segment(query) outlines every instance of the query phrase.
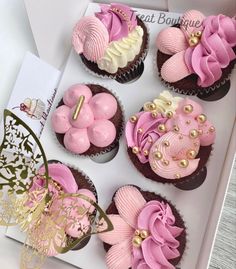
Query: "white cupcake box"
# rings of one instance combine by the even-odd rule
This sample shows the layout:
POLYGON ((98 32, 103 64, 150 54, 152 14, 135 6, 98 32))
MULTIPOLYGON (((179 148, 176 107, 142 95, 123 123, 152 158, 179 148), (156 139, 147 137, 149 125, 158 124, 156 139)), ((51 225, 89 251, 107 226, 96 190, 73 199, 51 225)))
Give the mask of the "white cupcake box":
MULTIPOLYGON (((60 161, 77 166, 90 176, 97 188, 100 204, 104 209, 108 206, 112 196, 116 189, 125 184, 135 184, 146 190, 154 191, 161 194, 174 203, 183 216, 188 230, 188 248, 179 267, 183 269, 206 269, 208 264, 229 180, 236 147, 235 139, 236 131, 235 119, 236 79, 236 70, 234 69, 231 79, 231 88, 228 94, 221 100, 214 102, 206 102, 194 97, 203 107, 205 113, 216 127, 217 137, 213 153, 207 165, 208 173, 206 180, 200 188, 192 191, 182 191, 170 185, 159 184, 146 179, 137 171, 129 159, 126 152, 125 137, 122 137, 117 155, 111 161, 104 163, 98 163, 88 158, 80 158, 66 152, 55 141, 55 136, 51 130, 50 121, 46 123, 41 139, 43 145, 46 151, 48 159, 54 159, 59 156, 60 161)), ((154 17, 153 22, 147 22, 150 32, 150 47, 148 55, 145 61, 145 69, 141 78, 133 83, 123 85, 113 80, 97 78, 85 71, 78 57, 73 50, 70 51, 52 109, 54 110, 64 91, 72 84, 93 82, 101 84, 114 91, 119 97, 125 109, 126 120, 141 107, 144 102, 152 99, 165 89, 163 85, 156 74, 156 69, 152 66, 156 54, 155 39, 158 32, 167 26, 166 23, 158 24, 157 21, 162 11, 158 11, 154 0, 146 0, 141 6, 152 9, 142 9, 136 8, 135 1, 121 1, 133 5, 138 13, 142 14, 147 18, 154 17)), ((91 14, 98 9, 98 4, 87 1, 73 1, 70 7, 68 0, 58 5, 58 1, 39 1, 25 0, 30 20, 40 55, 56 67, 60 67, 71 46, 67 45, 67 50, 57 50, 55 55, 43 47, 41 38, 52 38, 55 46, 61 47, 56 42, 62 42, 64 36, 69 38, 74 23, 86 10, 86 14, 91 14), (35 22, 40 20, 40 16, 32 19, 32 14, 45 10, 46 15, 53 14, 56 5, 58 12, 55 21, 60 18, 64 23, 71 13, 71 20, 64 25, 59 29, 54 30, 58 33, 53 37, 47 33, 43 36, 41 28, 36 31, 35 22), (67 14, 66 19, 62 16, 64 7, 67 14), (41 2, 41 10, 36 2, 41 2)), ((103 244, 94 236, 89 244, 82 250, 60 255, 58 258, 80 268, 87 269, 96 268, 105 269, 103 244)), ((15 229, 8 229, 7 235, 22 242, 24 236, 15 229)), ((178 13, 163 13, 168 18, 178 18, 178 13)), ((161 1, 159 8, 167 8, 167 1, 161 1)), ((174 0, 169 2, 170 7, 176 7, 174 0)), ((207 9, 209 12, 210 1, 204 1, 207 5, 207 9)), ((48 28, 54 28, 52 23, 48 28)), ((230 5, 235 3, 228 1, 230 5)), ((188 2, 183 0, 180 3, 188 2)))

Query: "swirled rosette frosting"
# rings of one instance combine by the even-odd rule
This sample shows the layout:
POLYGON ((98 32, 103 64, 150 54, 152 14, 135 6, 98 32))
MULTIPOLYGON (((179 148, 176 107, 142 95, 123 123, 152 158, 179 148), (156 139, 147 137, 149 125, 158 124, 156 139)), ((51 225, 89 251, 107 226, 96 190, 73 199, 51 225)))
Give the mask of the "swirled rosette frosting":
POLYGON ((213 144, 215 140, 215 128, 203 113, 203 109, 200 104, 188 98, 175 98, 169 93, 164 92, 152 102, 145 103, 144 107, 145 111, 140 112, 132 116, 126 126, 126 138, 128 146, 137 157, 142 164, 149 163, 152 170, 159 176, 166 179, 179 179, 190 175, 197 170, 200 160, 197 156, 201 147, 205 146, 209 146, 213 144))
POLYGON ((112 214, 108 215, 112 222, 114 227, 113 231, 99 235, 100 239, 111 246, 106 255, 106 262, 109 269, 116 269, 120 268, 125 269, 139 269, 143 268, 148 269, 152 269, 156 268, 161 269, 173 269, 176 267, 171 263, 171 259, 175 259, 181 256, 179 249, 180 245, 178 238, 183 232, 185 228, 176 226, 176 219, 169 204, 167 202, 156 200, 146 201, 141 192, 134 186, 124 186, 117 191, 114 199, 115 205, 118 211, 118 214, 112 214))
POLYGON ((232 60, 236 59, 236 55, 233 49, 236 45, 236 19, 221 15, 205 17, 201 12, 194 10, 186 12, 182 17, 182 22, 180 28, 170 27, 165 29, 160 32, 157 38, 156 44, 159 50, 165 54, 172 55, 163 65, 161 69, 161 77, 168 82, 176 82, 186 77, 191 74, 196 74, 198 77, 198 85, 202 87, 206 87, 210 86, 220 79, 222 75, 222 70, 228 66, 232 60))

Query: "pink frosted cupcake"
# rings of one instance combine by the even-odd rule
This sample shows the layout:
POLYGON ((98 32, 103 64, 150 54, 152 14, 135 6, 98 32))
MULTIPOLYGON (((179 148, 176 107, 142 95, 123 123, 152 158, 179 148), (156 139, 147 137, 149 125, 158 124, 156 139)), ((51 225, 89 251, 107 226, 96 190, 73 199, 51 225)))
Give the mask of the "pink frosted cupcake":
POLYGON ((123 114, 121 106, 115 96, 105 88, 99 85, 91 84, 86 85, 82 84, 77 84, 70 87, 65 93, 61 101, 52 116, 52 127, 60 144, 69 151, 75 154, 90 156, 108 152, 117 146, 123 129, 123 114))
POLYGON ((164 91, 154 100, 145 104, 142 111, 133 115, 127 123, 125 132, 126 136, 129 157, 137 169, 146 177, 155 181, 165 183, 171 183, 183 189, 193 189, 201 185, 206 177, 206 164, 212 150, 212 145, 215 140, 215 128, 203 113, 203 108, 199 104, 188 98, 173 97, 168 91, 164 91))
POLYGON ((106 258, 106 262, 108 269, 139 269, 143 268, 148 269, 175 269, 182 257, 186 246, 186 230, 184 222, 181 216, 172 204, 157 194, 141 190, 137 187, 133 186, 123 186, 116 192, 110 205, 106 212, 113 224, 115 230, 99 235, 100 239, 104 242, 105 250, 107 251, 106 258))
MULTIPOLYGON (((90 232, 89 228, 91 225, 91 218, 96 213, 94 207, 91 207, 91 204, 83 199, 71 196, 67 198, 61 199, 62 195, 71 194, 80 194, 85 196, 97 203, 97 195, 95 187, 91 180, 82 172, 71 167, 63 164, 58 161, 49 161, 48 168, 51 180, 48 187, 52 201, 41 216, 39 224, 35 224, 34 228, 32 232, 34 237, 33 241, 34 247, 41 253, 43 253, 48 256, 55 256, 59 254, 59 246, 63 247, 77 239, 90 232), (55 234, 54 240, 49 241, 50 230, 53 230, 55 234), (67 210, 60 210, 60 208, 67 208, 67 210), (77 213, 83 209, 84 213, 77 213), (61 219, 66 218, 66 223, 61 219), (73 206, 74 210, 68 210, 73 206)), ((27 205, 30 207, 34 207, 35 202, 39 203, 45 190, 45 179, 38 176, 33 181, 32 185, 29 191, 27 205)), ((90 237, 88 237, 75 246, 75 250, 83 248, 89 241, 90 237)), ((38 175, 45 175, 45 168, 41 167, 38 172, 38 175)))
POLYGON ((165 83, 171 89, 180 93, 191 95, 196 95, 200 98, 209 101, 217 100, 226 95, 230 87, 230 83, 229 76, 233 68, 236 61, 236 19, 221 15, 205 17, 201 12, 194 10, 186 12, 181 18, 179 24, 162 30, 157 36, 156 45, 158 49, 157 56, 157 66, 161 77, 165 83))
POLYGON ((75 50, 80 56, 87 69, 100 76, 114 79, 121 83, 125 83, 137 79, 142 73, 144 69, 143 62, 147 54, 149 37, 147 29, 143 22, 137 17, 134 10, 125 5, 116 3, 109 5, 101 5, 101 11, 92 16, 83 17, 76 25, 73 32, 72 43, 75 50))

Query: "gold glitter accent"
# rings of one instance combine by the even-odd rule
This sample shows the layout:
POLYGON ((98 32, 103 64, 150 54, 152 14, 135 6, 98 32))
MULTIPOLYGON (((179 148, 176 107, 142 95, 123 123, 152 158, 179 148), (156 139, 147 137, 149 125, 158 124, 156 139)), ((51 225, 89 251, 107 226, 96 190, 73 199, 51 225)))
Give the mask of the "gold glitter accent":
POLYGON ((77 120, 78 117, 82 108, 83 104, 85 100, 85 96, 81 95, 83 96, 80 96, 74 112, 73 115, 73 120, 77 120))

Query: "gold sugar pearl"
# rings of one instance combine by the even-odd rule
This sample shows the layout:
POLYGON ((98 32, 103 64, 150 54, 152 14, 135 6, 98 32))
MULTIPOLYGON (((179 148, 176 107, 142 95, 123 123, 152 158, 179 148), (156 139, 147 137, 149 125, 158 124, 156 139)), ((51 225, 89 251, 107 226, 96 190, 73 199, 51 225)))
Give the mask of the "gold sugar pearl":
POLYGON ((173 116, 173 112, 172 111, 168 111, 166 114, 167 118, 172 118, 173 116))
POLYGON ((189 132, 189 137, 193 139, 198 137, 199 134, 198 131, 199 130, 193 129, 189 132))
POLYGON ((143 133, 143 129, 141 128, 140 128, 136 131, 140 134, 143 133))
POLYGON ((148 140, 149 143, 153 143, 153 141, 151 137, 149 137, 148 140))
POLYGON ((145 239, 149 236, 149 232, 146 230, 142 230, 140 234, 141 238, 144 239, 145 239))
POLYGON ((188 125, 190 125, 191 121, 192 120, 187 120, 186 123, 188 125))
POLYGON ((163 156, 161 152, 159 151, 158 151, 154 153, 154 157, 158 160, 162 159, 162 155, 163 156))
POLYGON ((162 133, 166 131, 166 128, 164 124, 160 124, 160 126, 159 124, 157 128, 158 130, 158 131, 162 133))
POLYGON ((171 101, 167 101, 166 103, 169 107, 170 105, 171 107, 172 103, 171 101))
POLYGON ((206 122, 207 118, 206 115, 202 114, 201 113, 198 117, 197 115, 197 120, 199 123, 203 123, 206 122))
POLYGON ((211 126, 209 129, 209 132, 215 132, 215 127, 211 126))
POLYGON ((189 40, 189 44, 192 48, 192 46, 196 46, 199 42, 200 41, 198 37, 196 36, 192 36, 192 38, 191 36, 189 40))
POLYGON ((151 110, 155 110, 156 109, 156 105, 154 103, 150 103, 148 106, 149 109, 151 110))
POLYGON ((148 156, 149 155, 149 151, 148 150, 144 150, 143 152, 144 156, 148 156))
POLYGON ((189 150, 187 153, 187 157, 190 159, 194 159, 196 157, 197 153, 195 150, 189 150))
POLYGON ((130 121, 131 123, 135 123, 137 120, 138 119, 137 116, 133 115, 135 116, 131 116, 130 121))
POLYGON ((199 135, 202 135, 203 134, 203 130, 199 129, 198 132, 199 135))
POLYGON ((181 177, 182 176, 178 173, 174 175, 175 177, 175 179, 180 179, 181 177))
POLYGON ((141 231, 138 229, 135 230, 135 235, 138 236, 139 236, 141 231))
POLYGON ((201 37, 202 33, 201 31, 197 31, 195 34, 196 37, 201 37))
POLYGON ((139 248, 141 246, 142 242, 142 238, 139 236, 134 236, 133 241, 132 239, 132 243, 134 247, 139 248))
POLYGON ((170 142, 166 140, 162 142, 164 143, 162 144, 166 147, 169 147, 170 146, 170 142))
POLYGON ((179 128, 176 124, 175 126, 174 124, 173 129, 175 132, 179 132, 179 128))
POLYGON ((139 148, 135 146, 135 147, 132 148, 132 152, 135 154, 138 154, 139 152, 139 148))
POLYGON ((162 161, 163 165, 168 166, 169 165, 169 161, 168 160, 164 160, 162 161))
POLYGON ((158 114, 156 113, 158 112, 152 112, 152 114, 151 114, 153 118, 156 118, 158 114))
POLYGON ((183 109, 184 113, 188 114, 192 112, 193 110, 193 106, 190 104, 186 105, 183 107, 183 109))
POLYGON ((183 159, 179 161, 179 167, 184 168, 185 168, 189 165, 189 161, 187 159, 183 159))

